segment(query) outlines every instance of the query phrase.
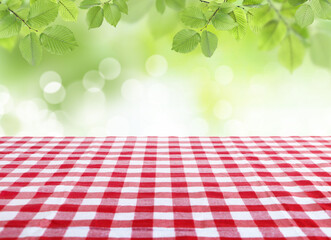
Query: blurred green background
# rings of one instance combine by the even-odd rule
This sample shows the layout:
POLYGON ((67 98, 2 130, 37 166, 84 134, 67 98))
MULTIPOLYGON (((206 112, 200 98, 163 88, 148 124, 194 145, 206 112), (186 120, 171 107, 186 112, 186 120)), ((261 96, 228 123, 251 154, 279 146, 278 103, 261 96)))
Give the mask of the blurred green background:
POLYGON ((198 49, 189 54, 179 54, 171 50, 172 37, 182 27, 177 18, 177 13, 168 8, 162 16, 156 12, 153 0, 130 1, 130 14, 120 23, 116 29, 104 23, 100 29, 88 30, 85 21, 85 13, 80 12, 79 23, 67 24, 73 31, 80 46, 73 52, 64 56, 55 56, 44 52, 42 63, 38 67, 31 66, 21 57, 17 46, 9 46, 0 41, 0 118, 0 134, 32 136, 47 135, 103 136, 108 135, 312 135, 331 135, 331 58, 330 23, 318 20, 311 28, 311 48, 307 51, 304 64, 292 74, 277 62, 277 51, 265 52, 259 51, 255 36, 251 32, 244 40, 237 42, 229 33, 219 33, 219 45, 213 58, 205 58, 198 49))

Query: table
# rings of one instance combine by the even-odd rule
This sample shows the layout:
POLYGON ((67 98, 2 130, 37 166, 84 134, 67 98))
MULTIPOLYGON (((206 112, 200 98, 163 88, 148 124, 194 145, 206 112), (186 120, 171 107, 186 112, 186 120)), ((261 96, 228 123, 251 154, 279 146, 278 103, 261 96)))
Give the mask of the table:
POLYGON ((331 239, 331 137, 309 137, 108 137, 104 138, 82 137, 0 137, 0 238, 11 239, 23 238, 32 239, 211 239, 331 239))

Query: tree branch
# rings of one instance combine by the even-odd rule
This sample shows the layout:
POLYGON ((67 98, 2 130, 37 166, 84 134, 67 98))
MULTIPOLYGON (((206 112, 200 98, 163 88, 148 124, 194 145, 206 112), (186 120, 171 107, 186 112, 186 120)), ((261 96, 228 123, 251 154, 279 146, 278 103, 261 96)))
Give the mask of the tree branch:
POLYGON ((215 16, 220 9, 221 8, 217 8, 212 15, 208 20, 208 21, 204 27, 199 30, 201 31, 208 27, 208 26, 211 21, 215 16))
POLYGON ((14 14, 16 18, 17 18, 25 24, 29 29, 34 31, 37 32, 38 32, 38 30, 33 28, 28 24, 27 23, 24 19, 23 19, 15 12, 9 8, 8 9, 9 11, 14 14))

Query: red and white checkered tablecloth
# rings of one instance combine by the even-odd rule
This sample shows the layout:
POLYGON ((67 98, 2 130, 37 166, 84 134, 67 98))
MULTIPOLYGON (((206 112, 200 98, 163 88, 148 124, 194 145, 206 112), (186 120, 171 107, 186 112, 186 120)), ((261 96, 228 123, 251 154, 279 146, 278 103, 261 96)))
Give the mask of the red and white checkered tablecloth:
POLYGON ((102 138, 3 137, 0 142, 0 238, 11 239, 23 238, 32 239, 71 239, 75 238, 88 239, 240 239, 331 239, 331 137, 232 137, 228 138, 208 137, 113 137, 102 138))

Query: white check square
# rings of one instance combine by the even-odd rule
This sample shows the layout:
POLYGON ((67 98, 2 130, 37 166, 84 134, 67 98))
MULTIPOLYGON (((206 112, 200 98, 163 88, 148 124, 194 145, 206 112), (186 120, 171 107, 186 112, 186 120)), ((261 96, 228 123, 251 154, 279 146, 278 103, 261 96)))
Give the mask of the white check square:
POLYGON ((75 215, 73 220, 93 220, 95 218, 96 214, 96 212, 77 212, 76 215, 75 215))
POLYGON ((194 229, 196 230, 197 237, 211 237, 215 238, 219 237, 219 234, 216 228, 198 228, 194 229))
POLYGON ((17 211, 2 211, 4 212, 0 212, 0 221, 8 221, 14 219, 18 213, 17 211))
POLYGON ((240 198, 227 198, 229 199, 224 199, 227 205, 231 206, 232 205, 245 205, 242 199, 240 198))
POLYGON ((73 237, 71 238, 78 237, 87 237, 89 231, 89 227, 69 227, 66 232, 65 235, 65 237, 73 237))
POLYGON ((20 238, 31 237, 38 237, 42 236, 46 229, 45 228, 35 227, 25 227, 20 235, 20 238))
POLYGON ((274 220, 285 219, 291 219, 291 216, 287 213, 289 212, 283 211, 268 211, 269 216, 274 220))
POLYGON ((260 232, 258 228, 251 227, 248 227, 244 228, 237 228, 239 233, 242 238, 262 238, 263 236, 261 232, 260 232))
POLYGON ((190 204, 193 206, 208 206, 209 204, 208 199, 206 198, 190 198, 190 204))
POLYGON ((296 227, 281 227, 279 228, 280 232, 285 236, 283 237, 302 237, 306 236, 302 231, 300 228, 296 227))
POLYGON ((135 212, 134 214, 134 212, 122 213, 116 212, 118 213, 115 213, 113 220, 120 220, 129 221, 134 219, 135 212))
POLYGON ((154 214, 153 218, 156 219, 163 220, 161 219, 172 220, 174 219, 174 213, 172 212, 154 212, 154 214))
POLYGON ((202 221, 209 220, 213 220, 213 216, 211 212, 193 212, 192 215, 193 215, 193 219, 195 220, 202 221))
POLYGON ((171 198, 155 198, 154 201, 154 205, 157 206, 172 206, 173 204, 173 202, 171 198))
POLYGON ((81 204, 82 205, 95 205, 97 206, 101 204, 102 200, 101 198, 84 198, 81 204))
POLYGON ((124 198, 120 198, 118 202, 118 205, 121 206, 136 206, 137 204, 137 198, 130 199, 124 198))
POLYGON ((253 220, 253 219, 250 213, 248 212, 236 212, 232 211, 231 214, 232 218, 235 220, 253 220))
POLYGON ((314 220, 318 220, 329 219, 331 222, 331 217, 324 211, 314 211, 308 212, 309 211, 305 212, 310 218, 314 220))
POLYGON ((132 228, 111 228, 108 236, 110 238, 130 238, 132 233, 132 228))

